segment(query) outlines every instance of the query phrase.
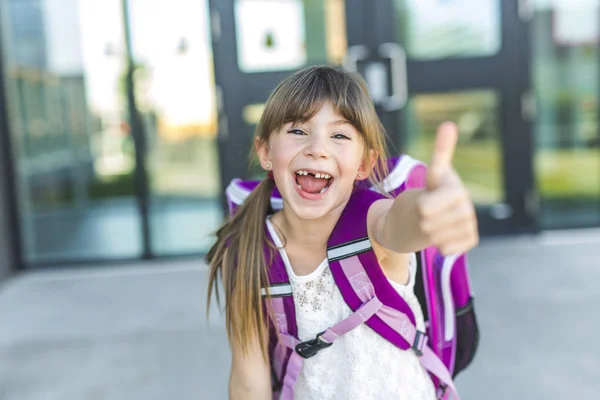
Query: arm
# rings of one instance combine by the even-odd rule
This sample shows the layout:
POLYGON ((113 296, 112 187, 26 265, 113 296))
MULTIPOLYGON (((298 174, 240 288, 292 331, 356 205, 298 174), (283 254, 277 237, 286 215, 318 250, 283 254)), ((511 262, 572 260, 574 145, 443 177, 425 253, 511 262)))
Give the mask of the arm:
POLYGON ((243 354, 241 349, 233 340, 232 347, 232 364, 229 385, 229 396, 230 400, 272 400, 270 367, 268 359, 263 358, 259 345, 258 338, 254 338, 247 354, 243 354))
POLYGON ((393 253, 407 253, 417 251, 430 246, 436 246, 444 256, 463 253, 477 245, 478 241, 477 223, 474 206, 467 190, 456 171, 452 167, 451 162, 458 135, 456 126, 452 124, 444 124, 439 127, 431 163, 428 171, 426 188, 406 190, 393 200, 380 200, 371 206, 374 212, 369 227, 376 242, 393 253))
POLYGON ((372 204, 368 211, 367 222, 368 235, 373 249, 377 257, 379 263, 387 278, 397 283, 405 285, 408 284, 410 278, 409 267, 410 254, 399 252, 398 249, 392 249, 393 245, 388 243, 381 243, 382 239, 381 227, 384 226, 385 218, 394 202, 394 200, 387 199, 383 199, 372 204))
POLYGON ((409 253, 417 251, 429 246, 430 244, 428 235, 421 229, 421 221, 418 203, 419 196, 425 191, 422 189, 412 189, 404 192, 399 195, 394 200, 384 199, 377 202, 372 205, 374 217, 372 230, 375 241, 383 247, 395 253, 409 253))

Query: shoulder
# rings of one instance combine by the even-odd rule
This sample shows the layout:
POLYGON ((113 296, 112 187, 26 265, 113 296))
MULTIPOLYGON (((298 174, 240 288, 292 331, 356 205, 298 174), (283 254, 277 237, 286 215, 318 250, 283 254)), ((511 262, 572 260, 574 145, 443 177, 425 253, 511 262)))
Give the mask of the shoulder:
POLYGON ((356 224, 357 218, 365 218, 367 233, 370 239, 374 239, 372 232, 376 232, 376 225, 385 213, 389 210, 393 203, 393 199, 385 196, 380 193, 369 189, 361 188, 354 191, 344 211, 344 216, 352 218, 345 218, 346 224, 356 224))

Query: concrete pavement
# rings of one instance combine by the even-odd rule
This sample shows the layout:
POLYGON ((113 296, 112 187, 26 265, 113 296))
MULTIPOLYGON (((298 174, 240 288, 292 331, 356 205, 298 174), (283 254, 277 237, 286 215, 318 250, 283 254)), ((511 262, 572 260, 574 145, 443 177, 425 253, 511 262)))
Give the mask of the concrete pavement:
MULTIPOLYGON (((27 272, 0 286, 0 400, 116 400, 189 399, 216 400, 225 399, 230 357, 221 319, 216 308, 208 321, 205 314, 206 269, 201 260, 193 259, 122 266, 73 268, 68 270, 27 272)), ((555 232, 537 236, 487 240, 470 255, 471 274, 477 297, 476 306, 481 332, 480 348, 473 365, 456 379, 463 399, 594 399, 600 391, 600 343, 596 338, 600 329, 599 307, 600 303, 600 230, 581 230, 570 232, 555 232)))

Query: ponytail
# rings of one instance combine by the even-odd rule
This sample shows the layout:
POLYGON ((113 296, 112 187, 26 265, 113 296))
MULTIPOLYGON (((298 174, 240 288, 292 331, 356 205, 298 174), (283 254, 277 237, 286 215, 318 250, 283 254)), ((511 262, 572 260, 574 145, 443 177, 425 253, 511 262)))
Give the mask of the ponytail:
MULTIPOLYGON (((265 220, 271 209, 270 200, 274 185, 273 178, 266 178, 254 189, 232 218, 217 231, 217 240, 206 256, 209 267, 209 278, 207 312, 210 306, 211 295, 214 289, 218 304, 220 301, 217 286, 218 277, 221 276, 225 294, 225 308, 227 332, 230 343, 235 342, 245 354, 249 351, 251 338, 258 338, 263 356, 267 357, 268 330, 265 321, 265 311, 262 304, 261 288, 268 286, 267 266, 264 251, 266 241, 265 220)), ((271 250, 275 246, 270 244, 271 250)))

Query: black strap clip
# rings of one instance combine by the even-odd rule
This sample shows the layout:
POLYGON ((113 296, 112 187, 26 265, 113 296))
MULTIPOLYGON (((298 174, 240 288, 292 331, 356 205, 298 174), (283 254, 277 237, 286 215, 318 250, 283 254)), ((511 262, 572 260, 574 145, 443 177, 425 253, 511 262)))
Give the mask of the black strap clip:
POLYGON ((415 336, 414 342, 412 346, 411 347, 419 358, 423 355, 423 350, 424 348, 427 344, 427 338, 426 334, 418 330, 417 329, 415 336))
POLYGON ((295 350, 299 355, 306 359, 314 356, 321 350, 325 348, 329 347, 334 343, 329 343, 320 338, 326 332, 321 332, 312 340, 302 342, 296 345, 295 350))

